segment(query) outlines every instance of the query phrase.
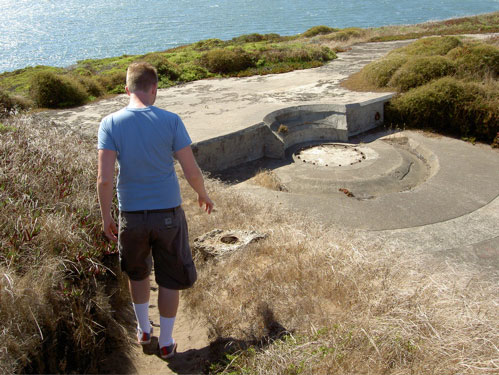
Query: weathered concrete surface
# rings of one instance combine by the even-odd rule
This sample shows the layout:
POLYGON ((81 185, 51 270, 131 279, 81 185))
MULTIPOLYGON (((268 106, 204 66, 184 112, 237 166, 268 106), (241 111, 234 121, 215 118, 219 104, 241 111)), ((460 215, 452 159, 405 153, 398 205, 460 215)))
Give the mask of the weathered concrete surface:
MULTIPOLYGON (((392 49, 408 44, 411 41, 398 41, 396 42, 364 44, 352 47, 351 51, 339 54, 337 59, 322 67, 313 69, 297 71, 283 74, 251 77, 205 80, 190 83, 163 90, 159 90, 156 105, 177 113, 181 116, 194 142, 205 140, 233 132, 260 123, 267 114, 286 107, 323 104, 343 104, 361 102, 386 95, 386 93, 365 93, 351 92, 339 86, 339 82, 359 70, 368 63, 383 56, 392 49)), ((45 112, 42 116, 48 116, 54 121, 79 129, 95 137, 99 122, 106 115, 127 105, 128 99, 126 95, 120 95, 111 99, 103 100, 78 108, 45 112)))
POLYGON ((325 104, 288 107, 271 113, 263 118, 263 122, 234 132, 194 143, 192 147, 198 163, 201 168, 206 171, 218 171, 264 157, 279 158, 284 158, 287 150, 294 145, 306 142, 321 141, 348 141, 349 137, 368 131, 383 123, 384 104, 394 95, 390 94, 363 102, 347 104, 325 104))
MULTIPOLYGON (((475 146, 456 140, 443 137, 435 138, 410 131, 409 135, 432 152, 427 160, 438 167, 431 170, 433 174, 413 190, 386 194, 374 200, 359 201, 340 193, 333 196, 298 198, 288 194, 252 187, 257 199, 271 199, 326 222, 361 229, 358 233, 368 239, 379 239, 411 250, 449 254, 477 261, 489 266, 497 264, 499 243, 499 153, 486 147, 475 146)), ((326 104, 343 104, 373 99, 386 94, 351 92, 338 86, 341 80, 358 71, 366 64, 383 56, 392 49, 411 42, 374 43, 354 46, 351 51, 339 54, 339 58, 320 68, 270 76, 200 81, 160 91, 156 105, 181 114, 194 142, 212 139, 260 123, 267 114, 291 106, 326 104)), ((128 99, 124 94, 118 97, 75 109, 49 112, 39 115, 49 117, 56 122, 76 128, 95 137, 99 121, 104 116, 126 105, 128 99)), ((243 190, 250 191, 246 185, 243 190)))

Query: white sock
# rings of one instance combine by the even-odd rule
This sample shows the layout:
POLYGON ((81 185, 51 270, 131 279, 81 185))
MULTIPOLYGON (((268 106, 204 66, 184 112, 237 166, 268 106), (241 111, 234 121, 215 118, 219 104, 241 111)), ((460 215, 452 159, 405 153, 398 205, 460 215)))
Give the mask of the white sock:
POLYGON ((149 302, 148 302, 141 304, 137 304, 133 303, 133 306, 135 313, 138 325, 138 327, 141 331, 146 333, 150 333, 151 329, 151 327, 149 317, 149 302))
POLYGON ((175 321, 175 317, 171 318, 167 318, 162 316, 160 316, 160 333, 159 340, 158 340, 160 348, 163 347, 171 345, 174 343, 172 336, 175 321))

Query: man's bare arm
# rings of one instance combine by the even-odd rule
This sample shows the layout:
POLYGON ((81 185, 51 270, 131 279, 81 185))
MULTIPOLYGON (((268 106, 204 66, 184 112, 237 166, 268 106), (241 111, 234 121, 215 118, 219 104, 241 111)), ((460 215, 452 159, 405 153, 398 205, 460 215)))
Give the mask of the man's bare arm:
POLYGON ((118 232, 116 224, 111 214, 111 208, 113 197, 115 163, 116 159, 116 151, 101 149, 98 156, 98 167, 97 188, 103 224, 103 230, 108 239, 114 242, 117 242, 117 234, 118 232))
POLYGON ((206 191, 204 184, 204 180, 201 172, 197 164, 190 146, 187 146, 176 152, 175 155, 181 166, 185 177, 191 187, 195 190, 198 195, 198 202, 200 207, 204 206, 205 211, 210 214, 213 208, 213 203, 209 197, 206 191))

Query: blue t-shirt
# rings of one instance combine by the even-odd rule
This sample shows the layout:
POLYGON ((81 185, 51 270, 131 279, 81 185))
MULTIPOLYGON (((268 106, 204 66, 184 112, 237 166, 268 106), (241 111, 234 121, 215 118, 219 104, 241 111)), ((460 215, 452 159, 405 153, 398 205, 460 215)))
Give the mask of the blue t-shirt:
POLYGON ((161 209, 175 207, 181 204, 180 189, 174 167, 173 153, 191 144, 191 140, 180 117, 175 114, 152 106, 145 108, 126 108, 107 116, 101 121, 98 134, 98 149, 106 149, 116 151, 119 168, 117 187, 119 210, 126 211, 161 209))

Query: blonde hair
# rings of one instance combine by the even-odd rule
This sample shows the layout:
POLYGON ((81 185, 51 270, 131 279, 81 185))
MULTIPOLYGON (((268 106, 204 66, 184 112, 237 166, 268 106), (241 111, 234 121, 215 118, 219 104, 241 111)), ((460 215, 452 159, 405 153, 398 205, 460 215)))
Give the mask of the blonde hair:
POLYGON ((152 86, 158 82, 158 77, 156 69, 149 63, 145 62, 136 62, 138 63, 133 63, 127 68, 126 84, 130 92, 141 91, 148 91, 152 86))

